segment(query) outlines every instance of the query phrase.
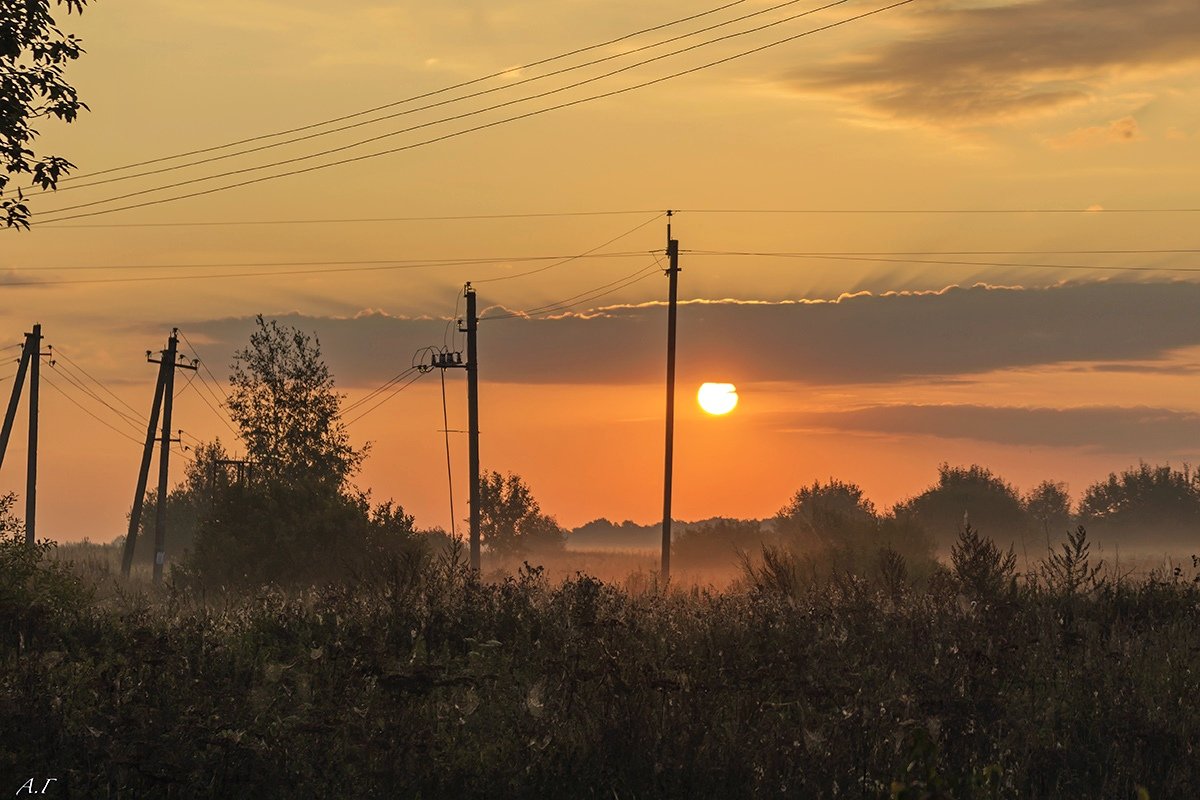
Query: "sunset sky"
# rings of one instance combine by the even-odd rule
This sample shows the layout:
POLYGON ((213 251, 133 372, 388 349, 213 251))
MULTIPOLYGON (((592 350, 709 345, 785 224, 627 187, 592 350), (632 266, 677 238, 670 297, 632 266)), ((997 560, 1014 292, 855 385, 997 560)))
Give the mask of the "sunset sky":
MULTIPOLYGON (((176 325, 222 381, 259 312, 317 335, 340 388, 353 401, 409 367, 414 350, 462 341, 447 329, 465 280, 479 290, 482 464, 523 475, 546 510, 568 527, 599 517, 650 523, 661 517, 666 208, 681 250, 675 518, 771 516, 800 485, 833 476, 858 482, 882 508, 928 487, 939 463, 983 463, 1024 489, 1044 479, 1067 481, 1076 497, 1089 483, 1133 464, 1200 461, 1200 47, 1200 5, 1193 0, 918 0, 825 30, 890 2, 728 2, 567 0, 402 2, 281 0, 108 0, 59 21, 88 51, 67 73, 91 110, 70 127, 42 120, 38 148, 79 165, 55 195, 32 196, 33 232, 0 231, 0 343, 16 344, 35 321, 66 362, 43 370, 39 536, 109 540, 125 530, 144 434, 70 383, 86 372, 144 415, 149 410, 156 368, 144 361, 176 325), (708 417, 694 403, 703 381, 736 383, 741 403, 728 417, 708 417), (360 156, 373 157, 192 197, 172 198, 360 156), (520 119, 509 119, 695 69, 692 73, 520 119), (657 29, 537 66, 522 66, 661 25, 657 29), (462 88, 401 102, 490 75, 462 88)), ((433 373, 349 426, 355 441, 373 446, 358 482, 378 500, 394 498, 423 525, 449 528, 440 382, 433 373)), ((182 372, 175 417, 187 444, 231 433, 182 372)), ((0 490, 24 489, 24 403, 0 484, 0 490)), ((466 517, 466 437, 452 433, 457 515, 466 517)), ((447 374, 450 429, 466 428, 464 375, 447 374)))

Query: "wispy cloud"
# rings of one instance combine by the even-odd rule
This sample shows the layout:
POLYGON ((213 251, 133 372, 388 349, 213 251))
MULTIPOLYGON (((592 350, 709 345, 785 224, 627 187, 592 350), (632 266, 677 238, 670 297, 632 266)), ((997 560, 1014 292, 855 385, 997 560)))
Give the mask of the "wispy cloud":
POLYGON ((1133 75, 1200 66, 1200 4, 1192 0, 1033 0, 984 5, 949 2, 913 17, 913 29, 908 36, 862 56, 850 57, 826 67, 793 72, 786 79, 801 91, 829 94, 849 100, 873 115, 930 123, 941 126, 970 126, 1038 114, 1089 101, 1110 93, 1116 83, 1133 75))

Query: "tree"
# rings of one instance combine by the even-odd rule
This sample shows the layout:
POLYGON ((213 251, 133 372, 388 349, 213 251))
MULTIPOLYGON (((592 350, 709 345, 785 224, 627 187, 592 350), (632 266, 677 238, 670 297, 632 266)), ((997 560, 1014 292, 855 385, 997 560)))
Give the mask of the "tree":
POLYGON ((1099 538, 1113 535, 1135 537, 1142 543, 1165 544, 1183 541, 1193 544, 1200 529, 1200 475, 1193 474, 1186 464, 1182 470, 1171 469, 1170 465, 1152 466, 1142 463, 1136 468, 1128 469, 1119 474, 1110 474, 1106 480, 1093 484, 1086 489, 1079 507, 1080 522, 1099 538))
POLYGON ((540 549, 558 549, 565 546, 566 534, 553 517, 543 514, 529 487, 520 476, 513 473, 504 476, 493 470, 480 476, 480 537, 492 553, 514 555, 540 549))
POLYGON ((339 488, 356 472, 366 454, 366 448, 354 450, 339 415, 342 396, 335 392, 333 378, 321 356, 319 341, 294 328, 287 328, 258 314, 248 347, 235 352, 232 368, 229 407, 231 417, 238 426, 250 460, 265 478, 328 484, 339 488))
POLYGON ((194 546, 180 575, 223 584, 310 583, 363 574, 379 557, 420 548, 411 516, 390 502, 372 508, 368 495, 348 483, 367 452, 353 447, 340 417, 342 396, 336 393, 332 376, 321 356, 319 342, 301 331, 258 317, 248 346, 234 354, 229 409, 246 447, 250 467, 238 476, 221 464, 226 455, 218 442, 201 449, 175 502, 196 515, 194 546))
POLYGON ((939 466, 937 483, 919 495, 897 505, 892 512, 897 516, 910 519, 931 533, 938 544, 944 547, 953 542, 966 522, 987 529, 994 539, 1011 542, 1025 537, 1029 529, 1029 519, 1020 497, 1014 487, 982 466, 952 467, 944 463, 939 466))
POLYGON ((1048 548, 1052 529, 1055 533, 1069 526, 1071 515, 1071 502, 1067 484, 1046 480, 1024 496, 1023 502, 1026 513, 1035 529, 1046 537, 1048 548))
POLYGON ((801 547, 808 549, 840 543, 845 544, 861 538, 876 527, 877 517, 875 507, 856 484, 831 479, 826 485, 816 481, 809 487, 804 487, 797 491, 786 505, 777 512, 775 520, 777 531, 801 547))
POLYGON ((817 482, 796 492, 788 503, 776 515, 773 526, 783 542, 801 554, 819 556, 835 569, 865 575, 877 570, 881 548, 893 551, 922 575, 927 571, 933 548, 927 531, 908 520, 878 514, 874 505, 856 484, 831 479, 827 484, 817 482))
MULTIPOLYGON (((86 105, 80 101, 75 90, 64 78, 64 67, 84 52, 79 39, 60 30, 53 17, 49 0, 0 0, 0 167, 0 223, 9 228, 29 228, 30 212, 21 189, 17 189, 15 197, 4 195, 13 176, 30 174, 33 183, 45 190, 53 189, 74 165, 59 156, 39 156, 30 148, 39 131, 30 126, 33 119, 53 117, 70 124, 86 105)), ((73 11, 82 14, 87 0, 56 0, 69 14, 73 11)))
MULTIPOLYGON (((178 559, 193 548, 198 526, 219 496, 230 484, 232 477, 224 463, 229 460, 229 455, 221 441, 218 439, 210 443, 200 443, 193 449, 191 459, 186 463, 184 480, 168 493, 166 508, 167 531, 165 541, 165 551, 172 559, 178 559)), ((152 565, 155 554, 157 515, 157 489, 151 489, 146 494, 142 507, 134 553, 134 562, 152 565)))

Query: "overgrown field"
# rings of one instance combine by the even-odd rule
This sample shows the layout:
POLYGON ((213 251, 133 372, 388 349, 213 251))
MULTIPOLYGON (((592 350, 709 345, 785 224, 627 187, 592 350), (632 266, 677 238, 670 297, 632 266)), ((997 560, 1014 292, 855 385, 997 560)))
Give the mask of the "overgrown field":
POLYGON ((352 586, 232 594, 176 590, 118 592, 90 587, 43 553, 5 545, 0 600, 0 771, 14 790, 29 776, 59 777, 58 796, 89 798, 496 797, 903 797, 1136 798, 1196 797, 1200 782, 1200 588, 1182 569, 1136 581, 1098 575, 1076 558, 1019 581, 985 540, 915 587, 895 559, 883 556, 876 569, 813 583, 787 554, 767 552, 734 587, 720 591, 624 587, 579 575, 553 584, 535 567, 504 580, 480 582, 452 551, 432 559, 394 560, 352 586))

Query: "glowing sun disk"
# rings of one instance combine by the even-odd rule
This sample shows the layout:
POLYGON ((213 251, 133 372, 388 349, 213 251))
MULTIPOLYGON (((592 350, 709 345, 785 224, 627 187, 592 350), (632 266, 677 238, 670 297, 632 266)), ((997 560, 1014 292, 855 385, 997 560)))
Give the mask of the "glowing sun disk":
POLYGON ((723 415, 729 413, 737 406, 739 400, 735 385, 727 383, 703 383, 697 393, 697 400, 702 409, 712 415, 723 415))

